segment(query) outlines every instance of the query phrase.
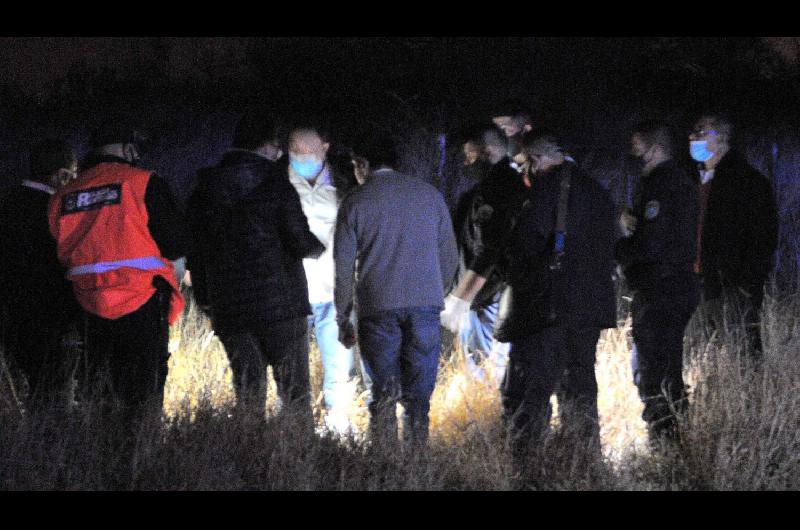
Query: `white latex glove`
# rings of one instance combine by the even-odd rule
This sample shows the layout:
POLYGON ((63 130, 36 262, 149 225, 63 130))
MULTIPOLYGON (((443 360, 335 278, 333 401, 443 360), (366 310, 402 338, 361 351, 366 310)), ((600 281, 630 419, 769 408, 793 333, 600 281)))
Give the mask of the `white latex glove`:
POLYGON ((627 209, 620 213, 619 223, 624 235, 628 237, 634 233, 636 229, 638 219, 627 209))
POLYGON ((465 324, 468 319, 468 315, 470 308, 470 303, 451 294, 445 298, 445 308, 440 314, 441 325, 453 333, 457 333, 461 327, 465 324))

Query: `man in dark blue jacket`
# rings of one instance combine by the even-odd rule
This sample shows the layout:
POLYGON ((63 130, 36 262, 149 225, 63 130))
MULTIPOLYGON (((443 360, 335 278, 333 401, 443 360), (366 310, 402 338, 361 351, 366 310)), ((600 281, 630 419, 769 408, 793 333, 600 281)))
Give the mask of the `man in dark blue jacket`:
POLYGON ((634 378, 645 406, 642 417, 647 422, 652 440, 664 435, 674 438, 677 434, 673 410, 685 410, 687 403, 685 385, 682 377, 683 359, 683 340, 685 329, 698 303, 698 282, 692 269, 696 257, 698 205, 697 186, 673 158, 673 134, 666 124, 658 122, 645 122, 635 128, 631 140, 631 154, 643 162, 642 176, 636 196, 633 213, 622 213, 621 223, 628 236, 620 240, 615 247, 615 257, 623 267, 628 286, 634 293, 632 309, 636 364, 634 378))
POLYGON ((320 256, 325 247, 311 232, 297 193, 283 173, 276 168, 274 160, 278 151, 275 128, 268 116, 248 113, 238 125, 233 147, 217 166, 201 170, 198 175, 198 185, 189 202, 189 214, 193 237, 192 251, 188 257, 198 303, 212 316, 214 329, 224 345, 231 365, 238 406, 261 417, 265 411, 267 366, 271 365, 284 407, 311 418, 310 401, 307 316, 311 314, 303 258, 320 256))
POLYGON ((521 458, 531 442, 536 442, 545 433, 550 416, 549 399, 558 386, 562 424, 580 433, 591 450, 600 451, 597 404, 597 384, 594 371, 596 347, 602 329, 616 327, 615 300, 613 281, 614 207, 608 192, 566 158, 556 136, 545 131, 531 131, 523 140, 523 150, 530 165, 528 171, 533 177, 529 198, 519 215, 508 249, 508 277, 513 303, 504 294, 494 335, 511 341, 508 367, 502 389, 504 418, 511 432, 515 455, 521 458))

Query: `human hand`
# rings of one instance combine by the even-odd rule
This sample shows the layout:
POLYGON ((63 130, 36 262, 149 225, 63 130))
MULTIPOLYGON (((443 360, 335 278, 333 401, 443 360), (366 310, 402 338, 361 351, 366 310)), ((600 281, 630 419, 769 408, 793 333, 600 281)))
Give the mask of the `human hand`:
POLYGON ((445 308, 440 314, 440 319, 442 326, 449 330, 453 333, 457 333, 463 326, 466 322, 470 308, 470 303, 451 294, 445 298, 445 308))
POLYGON ((622 229, 623 233, 628 236, 635 232, 636 227, 638 221, 636 217, 631 214, 630 210, 625 209, 621 212, 619 220, 619 224, 622 229))

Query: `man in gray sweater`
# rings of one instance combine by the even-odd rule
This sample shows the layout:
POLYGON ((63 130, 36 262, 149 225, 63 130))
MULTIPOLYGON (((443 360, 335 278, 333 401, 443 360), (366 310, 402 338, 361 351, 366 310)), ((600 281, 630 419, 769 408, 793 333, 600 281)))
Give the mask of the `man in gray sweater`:
POLYGON ((341 342, 348 348, 356 342, 356 333, 349 317, 354 310, 357 317, 358 341, 372 385, 370 432, 375 442, 392 444, 397 441, 396 403, 399 399, 404 407, 404 439, 422 446, 427 442, 430 399, 434 388, 441 347, 439 313, 443 307, 444 289, 452 280, 457 264, 457 248, 449 213, 440 191, 423 181, 395 171, 398 157, 393 141, 388 137, 374 137, 354 149, 353 161, 357 171, 367 175, 365 184, 353 190, 343 199, 338 213, 334 237, 335 285, 334 295, 341 342))

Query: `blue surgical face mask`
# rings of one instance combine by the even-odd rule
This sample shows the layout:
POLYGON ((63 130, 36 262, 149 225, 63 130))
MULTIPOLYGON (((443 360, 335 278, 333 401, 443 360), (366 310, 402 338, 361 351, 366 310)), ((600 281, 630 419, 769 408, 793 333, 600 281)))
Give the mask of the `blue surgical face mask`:
POLYGON ((699 140, 695 141, 690 141, 690 154, 692 158, 696 161, 700 162, 704 162, 708 160, 713 156, 713 152, 709 151, 707 148, 708 144, 708 140, 699 140))
POLYGON ((310 180, 316 177, 322 170, 324 162, 316 159, 298 159, 297 157, 290 155, 289 161, 291 166, 299 176, 305 179, 310 180))

